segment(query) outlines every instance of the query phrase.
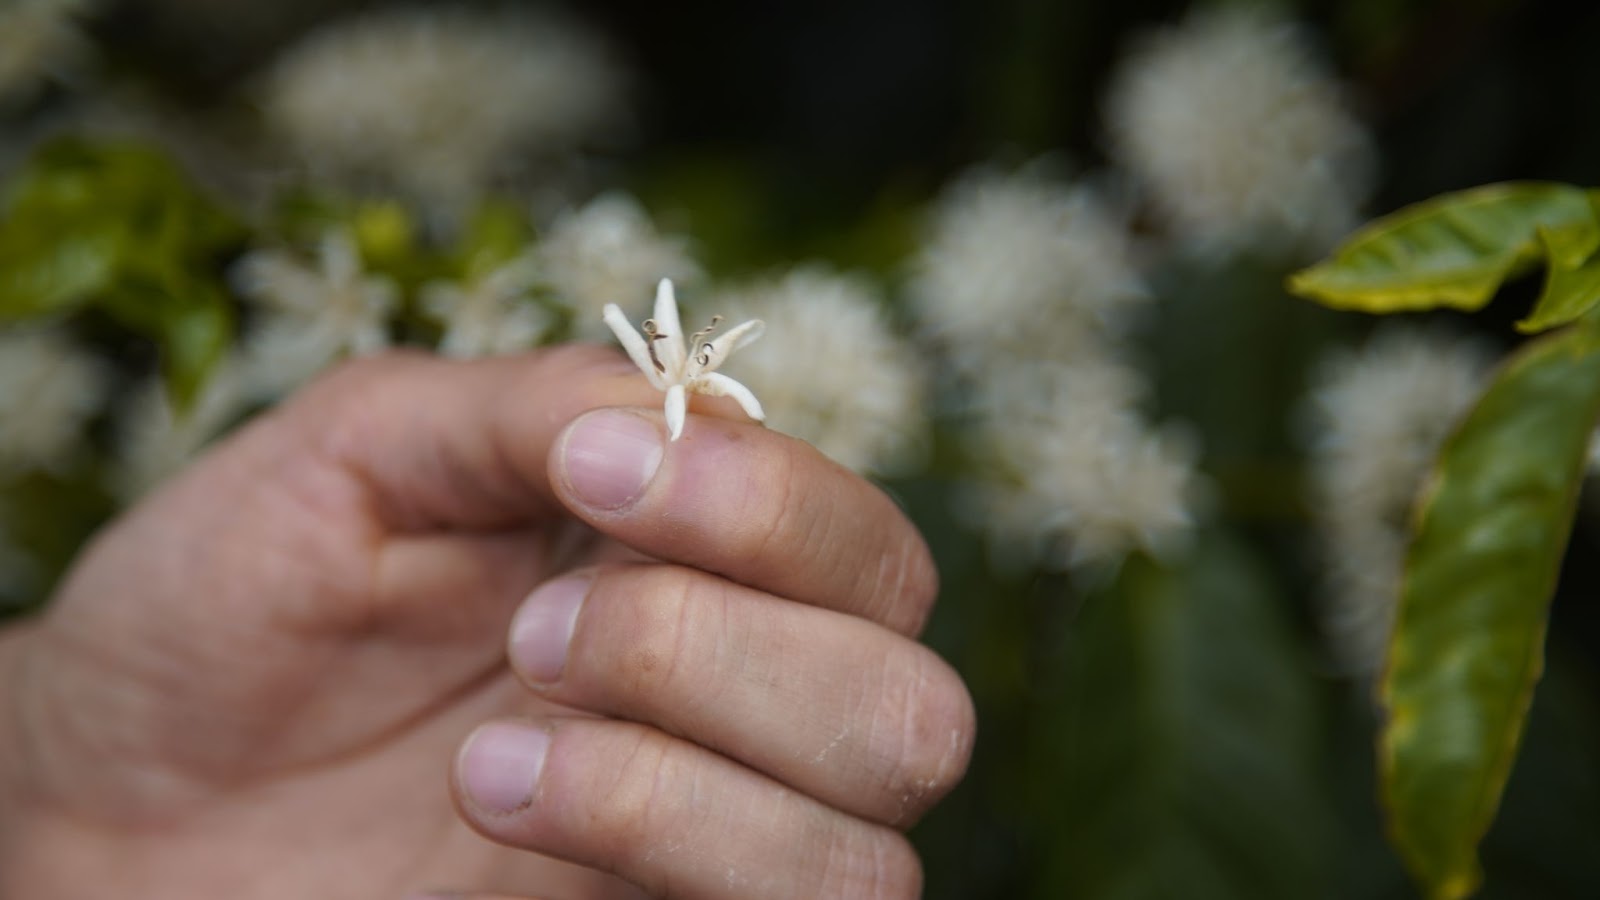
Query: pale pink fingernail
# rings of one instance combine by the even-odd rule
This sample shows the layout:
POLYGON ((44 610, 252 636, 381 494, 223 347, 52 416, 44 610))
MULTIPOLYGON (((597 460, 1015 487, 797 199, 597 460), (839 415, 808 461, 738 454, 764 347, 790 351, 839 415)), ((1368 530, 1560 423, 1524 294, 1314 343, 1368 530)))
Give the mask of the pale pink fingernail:
POLYGON ((578 615, 591 583, 591 578, 580 576, 559 579, 537 588, 524 602, 514 617, 510 628, 509 657, 515 670, 530 681, 548 683, 556 681, 562 673, 578 615))
POLYGON ((620 508, 638 497, 655 474, 664 455, 663 433, 655 423, 636 415, 618 410, 601 410, 581 416, 560 447, 560 465, 577 498, 591 507, 608 510, 620 508))
POLYGON ((458 768, 461 789, 472 806, 491 815, 508 814, 530 806, 550 743, 550 735, 544 730, 528 725, 510 722, 491 722, 480 727, 468 738, 459 755, 458 768))

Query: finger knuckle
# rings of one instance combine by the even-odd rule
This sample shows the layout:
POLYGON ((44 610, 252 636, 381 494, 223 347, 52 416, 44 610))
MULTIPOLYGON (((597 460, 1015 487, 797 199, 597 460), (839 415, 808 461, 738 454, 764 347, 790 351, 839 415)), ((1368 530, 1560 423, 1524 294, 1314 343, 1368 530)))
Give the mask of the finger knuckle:
POLYGON ((976 715, 970 695, 956 673, 931 651, 919 646, 893 665, 897 669, 886 677, 880 715, 883 725, 873 731, 882 736, 887 775, 885 787, 890 802, 889 823, 902 824, 912 821, 961 781, 969 762, 976 729, 976 715))
POLYGON ((683 777, 681 762, 671 752, 670 741, 663 735, 639 728, 632 730, 626 746, 616 748, 615 764, 607 768, 605 786, 597 791, 593 801, 585 804, 588 813, 585 828, 598 844, 603 858, 614 860, 634 860, 647 853, 666 834, 681 833, 681 824, 674 824, 671 819, 690 810, 674 800, 674 787, 683 777))
POLYGON ((923 877, 920 861, 910 843, 901 834, 885 829, 871 830, 838 837, 829 848, 823 870, 822 884, 817 896, 877 900, 907 900, 921 896, 923 877))
POLYGON ((718 590, 707 584, 707 579, 691 570, 674 566, 652 566, 636 569, 626 594, 631 602, 614 619, 612 633, 617 641, 615 667, 621 692, 635 704, 652 708, 671 703, 681 709, 699 704, 721 681, 717 676, 719 655, 715 635, 725 630, 721 621, 725 616, 718 590))
POLYGON ((939 574, 928 546, 915 531, 909 530, 897 548, 882 557, 870 595, 881 597, 889 609, 895 612, 897 618, 888 624, 905 633, 914 635, 920 633, 939 593, 940 583, 939 574))
POLYGON ((797 462, 792 448, 784 445, 782 451, 759 455, 760 465, 752 480, 768 489, 742 492, 744 509, 731 521, 746 523, 734 537, 730 551, 739 558, 752 559, 805 557, 805 548, 813 539, 814 517, 808 514, 804 491, 800 490, 797 462))

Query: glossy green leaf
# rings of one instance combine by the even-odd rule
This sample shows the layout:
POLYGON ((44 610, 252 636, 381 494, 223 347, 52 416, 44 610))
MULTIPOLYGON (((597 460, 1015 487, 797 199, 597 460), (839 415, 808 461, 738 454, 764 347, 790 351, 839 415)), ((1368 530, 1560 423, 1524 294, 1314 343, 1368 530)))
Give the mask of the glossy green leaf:
POLYGON ((171 392, 181 406, 192 399, 233 336, 233 312, 221 285, 223 256, 242 239, 242 230, 227 214, 197 191, 175 165, 159 152, 137 145, 66 140, 45 147, 30 162, 9 190, 0 235, 0 321, 69 312, 93 303, 127 327, 156 342, 171 392))
POLYGON ((103 298, 101 305, 113 318, 130 330, 150 338, 159 347, 162 373, 168 393, 177 409, 187 409, 198 397, 214 367, 224 356, 235 335, 235 319, 232 306, 218 285, 171 276, 160 285, 138 280, 127 281, 103 298))
POLYGON ((1490 185, 1435 197, 1369 223, 1344 242, 1329 259, 1289 277, 1288 290, 1335 308, 1384 313, 1447 307, 1473 311, 1485 305, 1506 279, 1525 271, 1551 253, 1557 265, 1570 268, 1581 264, 1600 247, 1600 224, 1588 192, 1573 186, 1552 183, 1525 182, 1490 185))
POLYGON ((1600 329, 1588 322, 1528 345, 1505 366, 1442 452, 1421 503, 1380 700, 1388 715, 1379 742, 1379 762, 1393 843, 1430 896, 1444 900, 1469 896, 1480 880, 1474 850, 1492 821, 1515 755, 1531 695, 1540 672, 1547 611, 1572 522, 1591 432, 1600 413, 1600 329))
POLYGON ((1257 557, 1225 534, 1208 534, 1185 565, 1169 569, 1144 559, 1131 559, 1114 590, 1088 598, 1073 628, 1062 695, 1036 718, 1056 729, 1049 751, 1031 767, 1033 790, 1061 824, 1048 846, 1047 877, 1036 886, 1039 897, 1224 900, 1246 897, 1329 897, 1329 802, 1321 793, 1316 762, 1320 752, 1315 698, 1307 664, 1299 655, 1297 637, 1283 615, 1287 602, 1257 557))
POLYGON ((1542 292, 1529 316, 1517 323, 1518 329, 1526 333, 1538 332, 1576 321, 1600 302, 1600 257, 1594 257, 1574 266, 1557 264, 1559 250, 1550 243, 1561 238, 1546 234, 1547 251, 1551 257, 1542 292))

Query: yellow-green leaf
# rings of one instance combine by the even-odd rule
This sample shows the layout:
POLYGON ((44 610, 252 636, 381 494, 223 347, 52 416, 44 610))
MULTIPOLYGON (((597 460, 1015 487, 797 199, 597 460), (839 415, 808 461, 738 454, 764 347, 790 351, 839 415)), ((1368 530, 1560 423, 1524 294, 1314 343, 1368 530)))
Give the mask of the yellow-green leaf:
POLYGON ((1600 331, 1588 322, 1527 345, 1503 369, 1442 451, 1420 506, 1386 673, 1379 694, 1388 717, 1379 739, 1379 758, 1392 841, 1430 897, 1447 900, 1469 896, 1479 882, 1476 847, 1492 821, 1518 746, 1532 691, 1540 673, 1548 607, 1570 531, 1590 435, 1600 411, 1600 331))
POLYGON ((1600 257, 1591 258, 1575 266, 1567 266, 1558 263, 1557 249, 1549 243, 1553 238, 1546 233, 1547 249, 1551 258, 1542 292, 1530 315, 1517 323, 1517 328, 1526 333, 1538 332, 1576 321, 1600 302, 1600 257))
POLYGON ((1558 264, 1575 268, 1600 247, 1600 224, 1588 192, 1568 184, 1521 182, 1490 185, 1435 197, 1369 223, 1344 242, 1329 259, 1289 277, 1288 290, 1331 307, 1375 313, 1401 312, 1446 307, 1475 311, 1487 303, 1506 279, 1521 273, 1553 251, 1558 264))

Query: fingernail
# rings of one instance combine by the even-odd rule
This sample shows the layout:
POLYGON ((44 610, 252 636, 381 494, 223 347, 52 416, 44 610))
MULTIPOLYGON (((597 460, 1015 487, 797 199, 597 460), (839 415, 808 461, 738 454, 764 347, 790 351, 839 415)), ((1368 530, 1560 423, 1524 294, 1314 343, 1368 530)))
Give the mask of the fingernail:
POLYGON ((654 475, 664 454, 661 430, 655 423, 630 413, 612 410, 600 410, 581 417, 569 432, 561 450, 561 463, 568 483, 582 502, 598 509, 617 509, 636 499, 654 475))
POLYGON ((580 576, 559 579, 537 588, 524 602, 515 615, 510 628, 509 655, 513 668, 530 681, 548 683, 556 681, 562 673, 578 614, 592 582, 589 578, 580 576))
POLYGON ((473 806, 486 813, 501 816, 530 806, 550 742, 549 733, 531 726, 507 722, 491 722, 481 727, 468 738, 458 761, 462 791, 473 806))

